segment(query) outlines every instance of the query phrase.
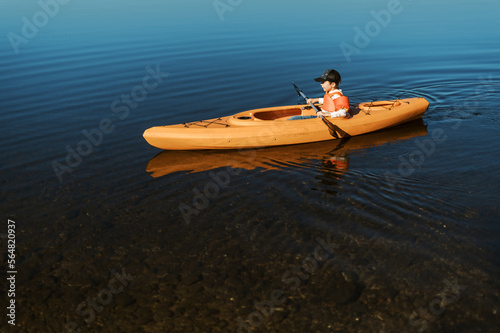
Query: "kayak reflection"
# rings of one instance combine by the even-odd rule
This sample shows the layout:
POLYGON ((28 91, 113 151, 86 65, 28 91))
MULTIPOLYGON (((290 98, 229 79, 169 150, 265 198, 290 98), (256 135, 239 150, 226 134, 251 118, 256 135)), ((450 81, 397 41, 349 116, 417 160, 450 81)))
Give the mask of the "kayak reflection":
POLYGON ((279 170, 292 167, 297 168, 304 168, 314 161, 321 160, 325 169, 336 172, 340 175, 348 172, 349 152, 366 149, 371 147, 378 146, 391 142, 400 141, 427 134, 427 129, 422 120, 421 119, 382 131, 338 140, 296 145, 254 149, 230 150, 188 151, 163 151, 150 160, 145 170, 156 178, 176 172, 195 173, 225 167, 230 168, 251 170, 259 168, 263 171, 274 170, 279 170))

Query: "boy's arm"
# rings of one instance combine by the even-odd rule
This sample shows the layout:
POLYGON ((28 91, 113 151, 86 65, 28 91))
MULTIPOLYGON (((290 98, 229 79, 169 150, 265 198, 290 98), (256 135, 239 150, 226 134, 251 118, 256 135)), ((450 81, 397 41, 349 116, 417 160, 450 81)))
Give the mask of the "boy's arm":
POLYGON ((311 98, 306 101, 308 103, 310 103, 310 102, 314 104, 315 103, 320 103, 320 98, 311 98))

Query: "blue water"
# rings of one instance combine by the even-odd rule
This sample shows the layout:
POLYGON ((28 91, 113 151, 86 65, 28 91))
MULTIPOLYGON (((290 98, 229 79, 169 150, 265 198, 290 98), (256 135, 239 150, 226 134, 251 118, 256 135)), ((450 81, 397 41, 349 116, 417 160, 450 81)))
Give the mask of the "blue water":
MULTIPOLYGON (((307 2, 226 0, 216 1, 42 1, 0 1, 0 61, 1 217, 16 221, 17 305, 16 326, 23 332, 71 331, 72 326, 87 332, 234 332, 252 326, 259 331, 292 332, 476 332, 498 331, 500 229, 498 203, 500 149, 497 144, 500 118, 497 108, 500 86, 498 1, 311 1, 307 2), (343 142, 335 141, 243 152, 163 152, 147 144, 141 135, 148 127, 213 118, 255 108, 302 103, 289 82, 295 81, 310 98, 322 96, 321 87, 312 79, 328 68, 336 68, 342 75, 341 87, 352 103, 422 96, 431 103, 422 121, 343 142), (301 287, 290 289, 281 276, 313 253, 318 237, 331 237, 338 245, 334 254, 307 274, 296 275, 301 287), (101 309, 80 304, 106 288, 115 271, 124 269, 135 277, 122 291, 101 302, 101 309), (287 300, 266 313, 255 304, 268 299, 274 289, 282 290, 287 300), (467 289, 448 287, 451 281, 467 289), (439 296, 444 288, 447 298, 439 296)), ((2 249, 7 250, 7 221, 0 230, 2 249)), ((2 326, 14 331, 4 315, 2 326)))

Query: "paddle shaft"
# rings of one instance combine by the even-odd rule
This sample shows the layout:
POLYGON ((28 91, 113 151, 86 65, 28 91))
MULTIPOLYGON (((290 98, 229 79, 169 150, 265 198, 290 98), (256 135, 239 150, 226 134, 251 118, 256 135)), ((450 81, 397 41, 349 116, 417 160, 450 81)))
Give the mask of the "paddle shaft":
MULTIPOLYGON (((293 83, 292 83, 298 94, 300 96, 307 102, 308 100, 307 96, 293 83)), ((308 103, 316 112, 321 118, 323 117, 321 113, 319 113, 319 111, 316 107, 312 102, 308 102, 308 103)))

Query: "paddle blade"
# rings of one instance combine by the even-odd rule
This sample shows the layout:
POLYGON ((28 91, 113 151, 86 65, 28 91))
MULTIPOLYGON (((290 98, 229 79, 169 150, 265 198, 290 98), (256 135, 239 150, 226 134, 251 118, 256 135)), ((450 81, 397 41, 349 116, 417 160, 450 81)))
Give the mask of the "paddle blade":
POLYGON ((292 84, 294 87, 298 95, 302 97, 301 95, 301 91, 292 81, 292 84))
POLYGON ((328 128, 331 136, 332 135, 335 138, 340 139, 338 138, 350 137, 350 135, 339 127, 333 124, 324 117, 321 117, 322 120, 328 128))
POLYGON ((307 101, 307 97, 292 81, 292 84, 294 87, 298 95, 302 97, 305 101, 307 101))

